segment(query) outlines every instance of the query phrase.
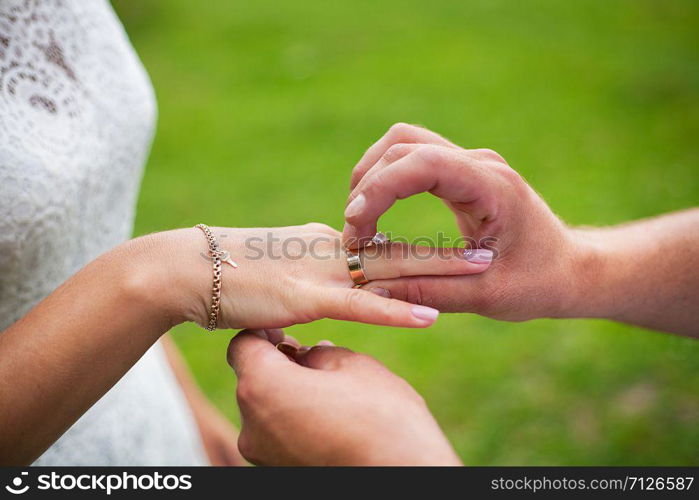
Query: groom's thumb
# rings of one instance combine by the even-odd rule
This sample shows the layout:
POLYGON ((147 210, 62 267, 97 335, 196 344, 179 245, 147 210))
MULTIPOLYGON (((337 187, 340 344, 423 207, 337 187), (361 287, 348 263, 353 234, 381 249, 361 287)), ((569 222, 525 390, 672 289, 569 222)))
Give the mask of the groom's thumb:
POLYGON ((293 365, 284 354, 277 349, 268 339, 264 330, 243 330, 230 341, 227 353, 227 359, 229 364, 233 369, 239 378, 246 374, 258 371, 266 373, 268 371, 272 370, 271 374, 285 365, 293 365))
POLYGON ((445 276, 427 276, 405 277, 387 280, 378 280, 372 281, 363 287, 365 291, 373 292, 384 297, 388 296, 395 299, 413 304, 419 304, 438 309, 443 312, 480 312, 488 303, 489 298, 485 292, 483 281, 487 279, 487 272, 482 275, 445 276))

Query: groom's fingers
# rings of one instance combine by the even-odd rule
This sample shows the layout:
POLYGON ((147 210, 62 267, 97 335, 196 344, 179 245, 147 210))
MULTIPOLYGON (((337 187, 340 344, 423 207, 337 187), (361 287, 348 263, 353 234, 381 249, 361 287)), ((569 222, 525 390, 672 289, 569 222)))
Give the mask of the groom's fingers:
POLYGON ((388 131, 374 144, 369 148, 354 168, 352 172, 350 190, 354 189, 367 171, 379 161, 389 150, 392 146, 402 144, 430 144, 439 145, 447 147, 458 147, 438 134, 424 128, 418 126, 401 123, 397 123, 390 127, 388 131))
POLYGON ((301 345, 297 339, 290 335, 286 335, 282 329, 266 329, 265 331, 268 341, 275 345, 284 342, 292 345, 297 348, 301 347, 301 345))
POLYGON ((256 370, 262 370, 266 373, 274 374, 279 370, 286 369, 290 366, 294 366, 283 353, 278 350, 267 338, 264 332, 257 330, 243 330, 230 341, 227 353, 227 359, 229 364, 234 370, 238 378, 256 370))
POLYGON ((323 345, 319 345, 313 347, 308 350, 296 355, 296 361, 301 365, 310 368, 324 370, 332 370, 339 369, 350 364, 355 360, 361 356, 348 349, 343 347, 339 347, 323 345))
POLYGON ((317 302, 319 305, 318 316, 327 318, 359 322, 378 325, 418 328, 430 326, 436 321, 439 311, 435 309, 383 297, 360 289, 334 288, 324 288, 318 290, 317 302))
MULTIPOLYGON (((422 146, 422 144, 404 143, 397 143, 391 145, 373 165, 369 165, 367 168, 362 170, 362 177, 368 171, 374 173, 382 169, 406 156, 422 146)), ((369 224, 365 227, 358 227, 345 223, 343 230, 343 241, 346 247, 355 249, 360 248, 369 243, 371 237, 376 231, 374 225, 369 224), (360 239, 356 236, 361 235, 369 235, 360 239)))
POLYGON ((422 246, 413 246, 401 243, 389 243, 382 245, 365 247, 360 252, 360 257, 365 275, 368 280, 390 279, 407 276, 435 275, 436 276, 473 274, 485 271, 491 263, 493 254, 490 250, 478 249, 467 252, 462 248, 441 248, 422 246))
POLYGON ((365 175, 350 196, 351 202, 346 206, 345 217, 350 229, 345 231, 345 242, 364 241, 375 233, 377 219, 393 205, 395 201, 423 192, 429 192, 441 198, 455 203, 478 220, 493 219, 498 201, 502 196, 509 168, 482 159, 480 155, 470 151, 427 145, 423 145, 406 156, 376 171, 372 170, 365 175))

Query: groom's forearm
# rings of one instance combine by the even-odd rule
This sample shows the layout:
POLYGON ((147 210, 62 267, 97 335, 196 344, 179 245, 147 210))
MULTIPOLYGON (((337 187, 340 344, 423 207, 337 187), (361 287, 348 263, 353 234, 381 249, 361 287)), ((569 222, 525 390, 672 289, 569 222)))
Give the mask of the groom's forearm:
POLYGON ((597 317, 611 319, 654 329, 696 337, 699 336, 699 209, 693 209, 608 228, 582 229, 575 230, 581 242, 588 250, 573 305, 569 317, 597 317))

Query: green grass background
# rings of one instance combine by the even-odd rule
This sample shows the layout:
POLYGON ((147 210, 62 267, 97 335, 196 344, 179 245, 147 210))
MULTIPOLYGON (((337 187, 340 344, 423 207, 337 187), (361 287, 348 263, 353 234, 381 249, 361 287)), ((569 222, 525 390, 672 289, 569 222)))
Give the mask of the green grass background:
MULTIPOLYGON (((213 225, 276 226, 318 221, 340 228, 350 170, 363 151, 396 120, 424 124, 463 146, 496 148, 540 192, 556 213, 572 224, 612 224, 698 204, 699 194, 699 3, 692 1, 444 1, 243 1, 119 0, 114 3, 155 85, 159 103, 159 125, 138 206, 137 234, 206 222, 213 225)), ((466 464, 699 464, 699 343, 604 321, 536 321, 514 324, 465 315, 444 315, 433 328, 421 332, 328 321, 289 328, 305 344, 325 338, 375 356, 413 384, 424 396, 466 464)), ((231 331, 210 336, 191 324, 176 329, 175 336, 204 391, 237 423, 233 376, 223 358, 231 331)), ((381 226, 406 237, 456 231, 450 213, 428 195, 401 202, 381 220, 381 226)))

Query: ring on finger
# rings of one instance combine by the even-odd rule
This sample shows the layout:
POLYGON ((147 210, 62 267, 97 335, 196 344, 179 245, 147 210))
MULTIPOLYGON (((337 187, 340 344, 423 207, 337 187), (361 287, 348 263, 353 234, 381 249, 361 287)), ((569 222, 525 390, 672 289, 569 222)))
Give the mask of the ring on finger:
POLYGON ((386 244, 390 242, 390 239, 382 232, 378 232, 372 237, 371 241, 374 245, 379 246, 386 244))
POLYGON ((361 260, 359 254, 347 250, 347 261, 350 277, 356 287, 363 285, 369 282, 364 272, 361 260))

